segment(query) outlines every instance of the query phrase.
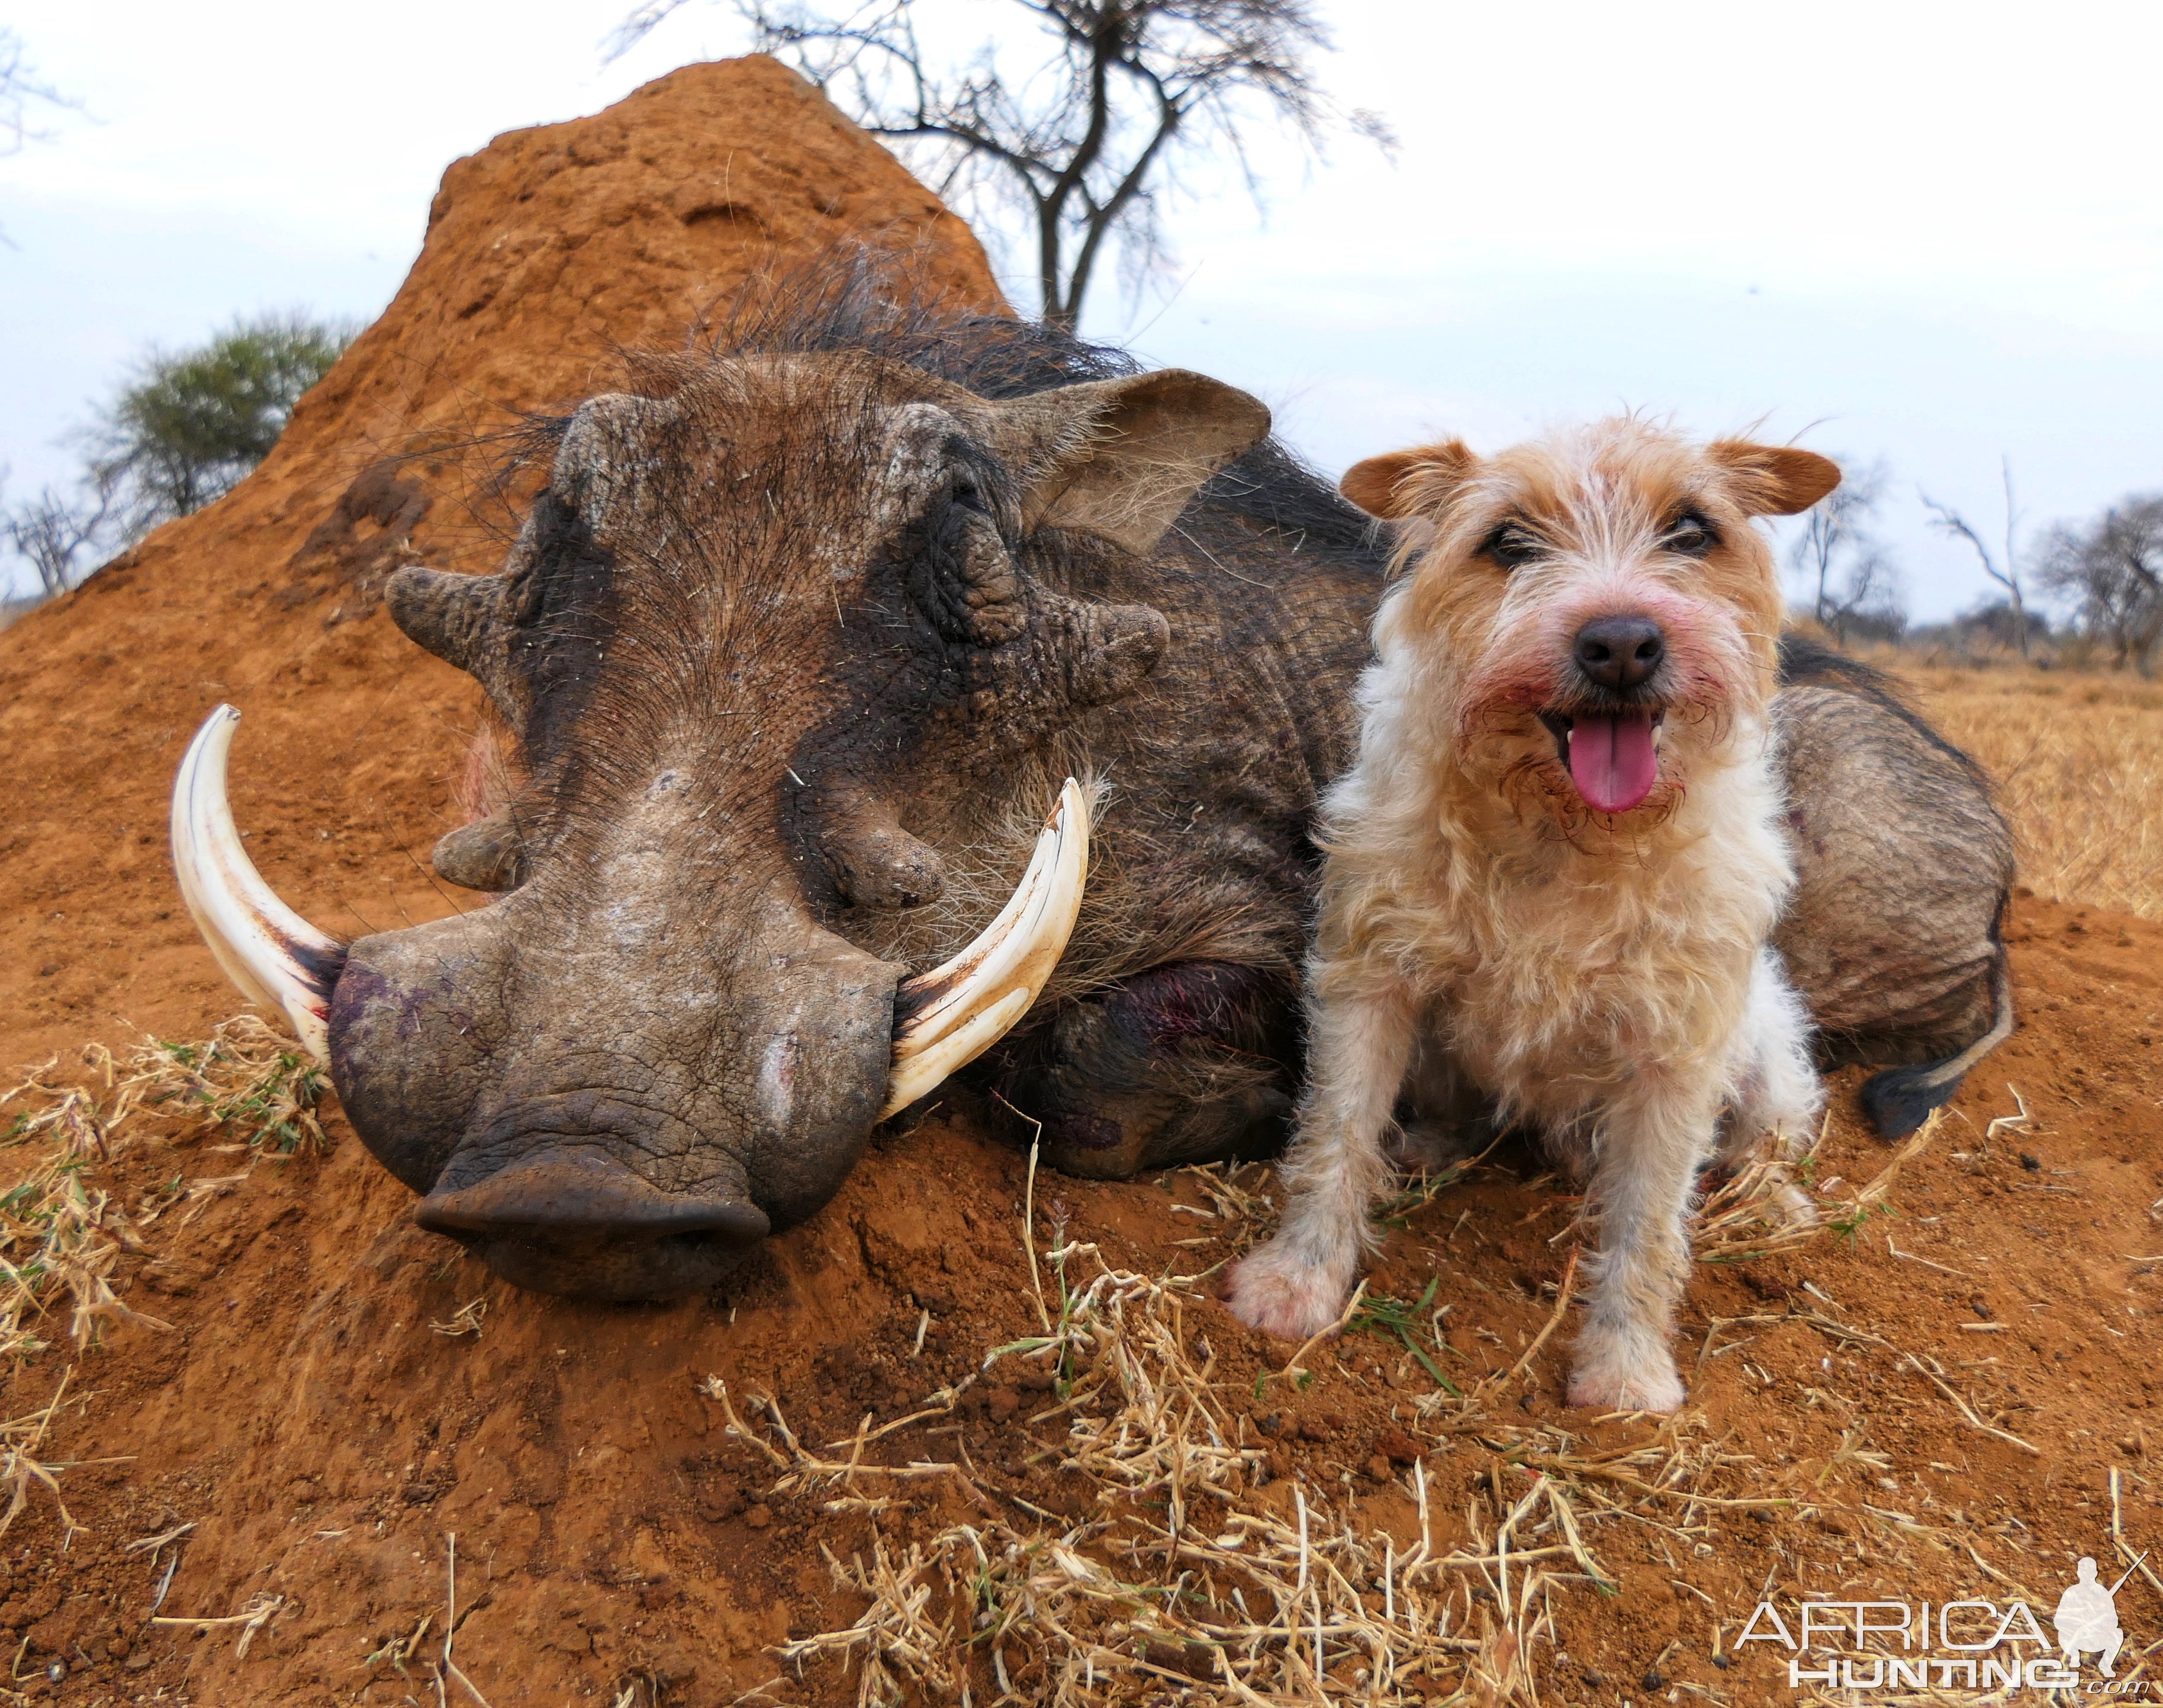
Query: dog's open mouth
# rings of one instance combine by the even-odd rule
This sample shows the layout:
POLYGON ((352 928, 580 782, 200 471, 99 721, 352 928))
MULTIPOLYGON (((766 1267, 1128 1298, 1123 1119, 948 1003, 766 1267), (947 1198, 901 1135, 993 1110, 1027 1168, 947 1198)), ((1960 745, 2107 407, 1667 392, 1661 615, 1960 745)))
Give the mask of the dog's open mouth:
POLYGON ((1657 734, 1665 718, 1665 710, 1629 710, 1613 713, 1542 711, 1538 715, 1555 739, 1558 756, 1586 804, 1597 812, 1611 814, 1630 812, 1643 802, 1658 781, 1659 765, 1657 734))

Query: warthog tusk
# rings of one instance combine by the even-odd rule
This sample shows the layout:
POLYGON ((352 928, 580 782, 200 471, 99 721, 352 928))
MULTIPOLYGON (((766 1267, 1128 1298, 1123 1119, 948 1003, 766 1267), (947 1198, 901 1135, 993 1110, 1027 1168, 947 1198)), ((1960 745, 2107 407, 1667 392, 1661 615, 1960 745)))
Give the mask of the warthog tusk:
POLYGON ((1069 777, 1037 841, 1031 860, 1013 896, 989 927, 960 954, 930 972, 905 980, 898 988, 889 1096, 879 1119, 885 1120, 924 1095, 1001 1038, 1026 1013, 1062 955, 1078 915, 1088 870, 1089 807, 1079 783, 1069 777))
POLYGON ((228 757, 238 711, 222 704, 210 714, 189 746, 175 778, 170 823, 171 849, 180 889, 197 928, 228 977, 251 1000, 284 1011, 301 1042, 319 1061, 327 1061, 327 1014, 331 994, 345 960, 345 945, 320 932, 282 902, 260 875, 244 849, 232 816, 226 786, 228 757))

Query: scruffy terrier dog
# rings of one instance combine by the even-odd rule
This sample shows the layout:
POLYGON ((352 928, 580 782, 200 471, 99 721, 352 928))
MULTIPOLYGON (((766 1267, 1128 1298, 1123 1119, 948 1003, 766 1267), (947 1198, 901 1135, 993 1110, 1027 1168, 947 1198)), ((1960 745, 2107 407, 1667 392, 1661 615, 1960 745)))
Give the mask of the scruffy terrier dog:
POLYGON ((1803 511, 1837 485, 1837 466, 1804 451, 1726 440, 1699 447, 1636 419, 1608 420, 1482 460, 1455 441, 1369 459, 1346 474, 1345 495, 1401 528, 1401 571, 1375 623, 1378 659, 1364 677, 1359 758, 1326 802, 1322 917, 1308 970, 1310 1080, 1285 1173, 1291 1196, 1279 1232, 1233 1272, 1228 1301, 1242 1320, 1287 1338, 1317 1334, 1338 1317, 1370 1239, 1369 1207, 1391 1175, 1384 1141, 1401 1092, 1415 1123, 1471 1093, 1502 1122, 1528 1127, 1590 1187, 1599 1234, 1570 1392, 1572 1404, 1667 1412, 1684 1397, 1668 1338, 1689 1262, 1687 1224, 1700 1169, 1740 1157, 1766 1134, 1804 1132, 1820 1103, 1803 1011, 1767 942, 1794 880, 1768 725, 1781 603, 1772 554, 1751 519, 1803 511))

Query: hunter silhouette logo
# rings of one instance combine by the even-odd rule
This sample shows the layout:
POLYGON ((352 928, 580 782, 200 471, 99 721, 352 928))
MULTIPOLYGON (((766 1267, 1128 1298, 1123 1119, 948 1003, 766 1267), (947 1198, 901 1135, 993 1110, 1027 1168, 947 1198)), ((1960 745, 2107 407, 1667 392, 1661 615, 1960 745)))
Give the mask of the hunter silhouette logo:
POLYGON ((2098 1652, 2100 1669, 2105 1678, 2115 1678, 2114 1662, 2124 1640, 2114 1605, 2114 1595, 2139 1562, 2139 1559, 2107 1590, 2097 1581, 2097 1564, 2092 1557, 2082 1557, 2077 1563, 2076 1583, 2067 1588, 2058 1601, 2053 1622, 2066 1663, 2077 1669, 2083 1652, 2098 1652))

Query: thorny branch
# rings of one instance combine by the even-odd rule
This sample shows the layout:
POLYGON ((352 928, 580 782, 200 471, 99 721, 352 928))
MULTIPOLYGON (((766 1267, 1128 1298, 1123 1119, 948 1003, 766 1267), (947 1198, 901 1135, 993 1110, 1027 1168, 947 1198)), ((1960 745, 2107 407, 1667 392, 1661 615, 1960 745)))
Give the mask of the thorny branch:
MULTIPOLYGON (((1029 232, 1044 318, 1072 329, 1108 242, 1118 240, 1129 279, 1137 282, 1169 264, 1163 217, 1169 196, 1193 192, 1192 170, 1216 147, 1228 151, 1257 207, 1264 200, 1247 141, 1258 127, 1288 132, 1311 157, 1338 128, 1392 149, 1395 138, 1376 114, 1338 107, 1322 90, 1310 60, 1333 44, 1309 0, 1014 0, 1049 52, 1034 57, 1012 39, 991 39, 950 64, 919 33, 919 0, 866 0, 837 15, 809 0, 732 0, 758 48, 791 63, 872 134, 903 145, 937 192, 967 213, 1018 215, 1029 232)), ((621 54, 676 11, 683 0, 647 0, 615 33, 610 51, 621 54)))

